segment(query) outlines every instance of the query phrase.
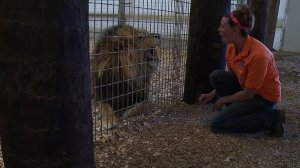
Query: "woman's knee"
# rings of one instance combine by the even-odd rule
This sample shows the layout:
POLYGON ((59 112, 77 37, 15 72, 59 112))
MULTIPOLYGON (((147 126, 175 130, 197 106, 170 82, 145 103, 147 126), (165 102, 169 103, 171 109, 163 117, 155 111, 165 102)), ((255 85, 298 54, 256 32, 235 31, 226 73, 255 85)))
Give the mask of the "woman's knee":
POLYGON ((210 82, 213 86, 217 84, 219 79, 223 77, 224 76, 224 72, 227 72, 223 70, 214 70, 214 71, 210 73, 209 78, 210 82))

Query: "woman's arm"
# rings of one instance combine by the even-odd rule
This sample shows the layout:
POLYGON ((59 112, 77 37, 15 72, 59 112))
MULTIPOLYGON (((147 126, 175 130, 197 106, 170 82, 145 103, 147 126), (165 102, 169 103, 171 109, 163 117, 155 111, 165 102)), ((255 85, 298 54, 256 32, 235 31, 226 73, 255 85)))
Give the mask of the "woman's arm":
POLYGON ((216 103, 215 102, 215 106, 214 109, 219 110, 223 107, 224 104, 229 103, 236 101, 241 101, 248 100, 254 98, 255 94, 256 94, 256 90, 252 89, 247 89, 247 88, 245 89, 228 96, 224 96, 218 99, 216 103))

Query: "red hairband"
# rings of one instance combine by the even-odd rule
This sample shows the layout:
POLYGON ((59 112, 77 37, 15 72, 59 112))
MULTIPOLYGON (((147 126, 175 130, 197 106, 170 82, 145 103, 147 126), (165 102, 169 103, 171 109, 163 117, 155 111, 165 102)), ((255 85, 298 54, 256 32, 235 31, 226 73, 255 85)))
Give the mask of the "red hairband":
POLYGON ((230 12, 230 17, 233 22, 241 29, 246 31, 247 29, 248 31, 248 27, 245 26, 240 23, 238 19, 234 16, 233 12, 230 12))

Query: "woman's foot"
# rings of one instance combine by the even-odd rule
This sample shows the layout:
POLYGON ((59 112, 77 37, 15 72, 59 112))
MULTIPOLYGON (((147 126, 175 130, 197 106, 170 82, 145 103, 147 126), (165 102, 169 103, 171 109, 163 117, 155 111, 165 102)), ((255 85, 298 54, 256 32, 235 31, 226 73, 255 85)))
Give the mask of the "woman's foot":
POLYGON ((272 112, 274 113, 274 117, 272 127, 270 131, 270 134, 268 134, 272 137, 276 137, 278 138, 283 137, 284 133, 284 125, 283 125, 285 121, 285 111, 282 109, 273 109, 272 112))

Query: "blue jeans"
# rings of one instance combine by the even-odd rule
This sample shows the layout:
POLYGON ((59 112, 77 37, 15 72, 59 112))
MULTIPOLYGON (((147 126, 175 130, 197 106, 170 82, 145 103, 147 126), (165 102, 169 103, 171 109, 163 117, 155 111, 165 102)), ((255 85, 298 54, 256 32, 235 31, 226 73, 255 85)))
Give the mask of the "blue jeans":
MULTIPOLYGON (((271 129, 274 116, 272 109, 274 108, 275 104, 274 102, 270 102, 259 95, 255 95, 255 97, 249 100, 243 101, 236 101, 229 104, 224 108, 216 115, 211 124, 211 128, 212 132, 219 133, 225 132, 248 133, 252 133, 271 129)), ((210 81, 212 85, 216 91, 218 97, 226 96, 231 95, 241 90, 241 88, 237 78, 234 73, 221 70, 216 70, 210 74, 210 81)))

